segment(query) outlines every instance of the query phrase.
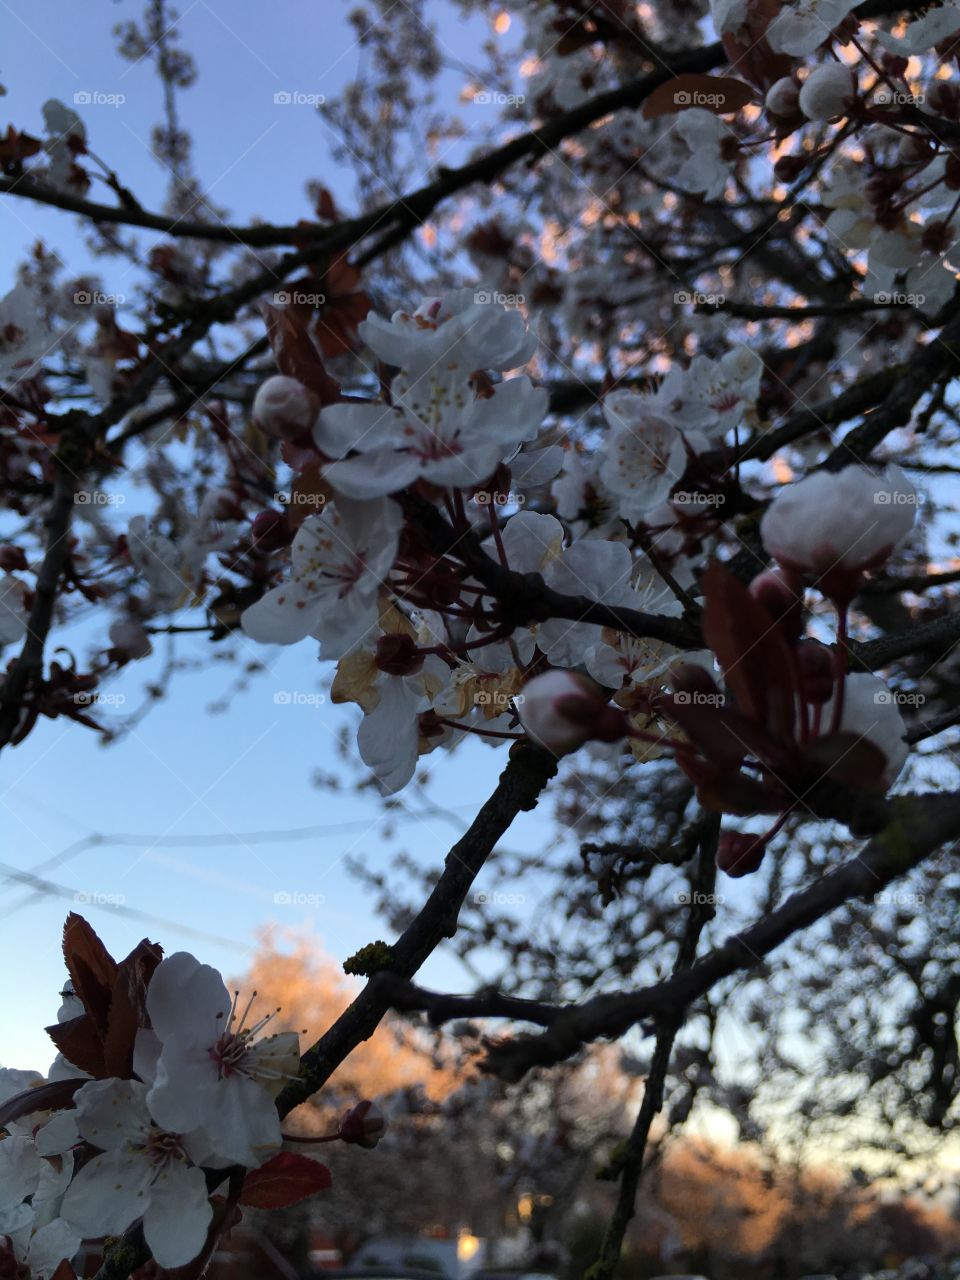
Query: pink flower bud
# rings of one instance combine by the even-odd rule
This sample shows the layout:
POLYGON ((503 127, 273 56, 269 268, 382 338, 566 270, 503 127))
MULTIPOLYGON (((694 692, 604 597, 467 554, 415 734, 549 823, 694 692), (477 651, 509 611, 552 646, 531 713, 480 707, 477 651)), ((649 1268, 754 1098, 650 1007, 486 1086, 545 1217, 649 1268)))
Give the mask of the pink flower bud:
POLYGON ((762 606, 774 621, 779 622, 789 638, 795 640, 801 634, 803 623, 803 588, 801 578, 794 570, 777 567, 762 573, 752 580, 749 589, 750 593, 762 606))
POLYGON ((386 1121, 382 1113, 371 1100, 364 1100, 346 1112, 340 1123, 338 1131, 341 1141, 371 1149, 377 1146, 386 1129, 386 1121))
POLYGON ((817 640, 808 639, 802 641, 797 647, 797 658, 803 686, 803 693, 806 701, 813 704, 824 704, 833 697, 835 678, 835 659, 832 651, 817 640))
POLYGON ((856 81, 850 69, 841 63, 831 61, 815 68, 806 79, 799 93, 799 108, 808 119, 816 121, 831 121, 848 114, 855 100, 856 92, 856 81))
POLYGON ((716 855, 716 866, 732 878, 738 878, 757 871, 762 862, 766 848, 766 837, 733 831, 726 831, 721 834, 716 855))
POLYGON ((257 550, 267 552, 279 550, 291 543, 295 533, 285 513, 272 508, 259 513, 252 522, 250 531, 252 540, 257 550))
POLYGON ((779 563, 801 573, 812 575, 832 599, 850 599, 858 584, 860 572, 882 564, 913 526, 917 507, 916 491, 898 467, 890 466, 886 470, 853 465, 838 472, 819 471, 780 490, 761 521, 761 536, 764 547, 779 563))
POLYGON ((776 81, 767 93, 765 101, 765 108, 768 114, 775 123, 790 121, 797 119, 801 115, 799 107, 799 87, 795 79, 791 76, 786 76, 776 81))
POLYGON ((570 671, 552 670, 529 681, 516 701, 521 722, 529 736, 557 756, 575 750, 589 740, 613 742, 625 737, 629 731, 625 713, 607 702, 596 685, 588 679, 570 671))
POLYGON ((292 439, 305 433, 313 426, 320 409, 320 401, 314 393, 295 379, 282 375, 276 375, 267 379, 258 389, 253 404, 253 418, 266 433, 280 439, 292 439))

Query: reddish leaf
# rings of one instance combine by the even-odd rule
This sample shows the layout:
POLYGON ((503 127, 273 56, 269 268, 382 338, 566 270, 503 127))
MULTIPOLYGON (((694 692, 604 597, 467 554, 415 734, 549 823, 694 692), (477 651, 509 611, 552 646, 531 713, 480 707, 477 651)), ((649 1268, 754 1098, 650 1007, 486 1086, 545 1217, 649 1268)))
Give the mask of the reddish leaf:
POLYGON ((695 107, 703 108, 719 115, 737 112, 750 102, 758 100, 756 92, 748 83, 732 77, 716 77, 704 74, 689 73, 671 79, 657 87, 645 100, 642 112, 643 118, 650 119, 676 113, 695 107))
POLYGON ((93 1021, 88 1015, 84 1014, 76 1018, 47 1027, 46 1031, 58 1049, 71 1064, 99 1079, 108 1074, 105 1069, 102 1039, 93 1021))
POLYGON ((48 1082, 23 1091, 5 1100, 0 1107, 0 1127, 4 1127, 8 1124, 35 1111, 66 1108, 71 1105, 73 1096, 86 1081, 83 1077, 48 1082))
POLYGON ((792 676, 793 662, 791 653, 778 624, 772 622, 769 613, 750 593, 747 587, 730 573, 721 562, 713 561, 701 579, 705 598, 703 629, 706 642, 718 659, 738 711, 762 725, 783 745, 792 739, 795 701, 792 676))
POLYGON ((91 925, 82 916, 71 912, 64 923, 63 950, 65 962, 76 992, 88 1013, 105 1025, 106 1012, 117 971, 117 964, 108 953, 91 925))
POLYGON ((269 340, 280 372, 297 380, 315 392, 323 404, 334 403, 340 396, 340 386, 325 370, 319 350, 310 335, 306 319, 293 308, 282 308, 263 302, 260 306, 266 322, 269 340))
POLYGON ((297 1153, 281 1152, 260 1168, 252 1171, 247 1175, 239 1203, 258 1208, 282 1208, 329 1188, 332 1184, 331 1174, 326 1166, 315 1160, 297 1153))
POLYGON ((108 1075, 127 1079, 132 1073, 133 1050, 137 1031, 146 1024, 146 992, 149 981, 162 958, 162 948, 144 938, 120 964, 112 993, 106 1031, 103 1042, 104 1066, 108 1075))
POLYGON ((58 1265, 54 1273, 53 1272, 49 1280, 77 1280, 76 1273, 68 1260, 63 1259, 58 1265))

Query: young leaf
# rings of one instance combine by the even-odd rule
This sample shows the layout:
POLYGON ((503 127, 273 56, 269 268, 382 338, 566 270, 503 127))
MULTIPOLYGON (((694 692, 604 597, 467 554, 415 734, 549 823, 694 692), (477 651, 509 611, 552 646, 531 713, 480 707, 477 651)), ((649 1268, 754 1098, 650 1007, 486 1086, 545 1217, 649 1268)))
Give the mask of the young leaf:
POLYGON ((330 1187, 333 1182, 329 1169, 318 1161, 296 1153, 280 1152, 260 1168, 251 1171, 246 1178, 239 1204, 266 1209, 286 1207, 330 1187))

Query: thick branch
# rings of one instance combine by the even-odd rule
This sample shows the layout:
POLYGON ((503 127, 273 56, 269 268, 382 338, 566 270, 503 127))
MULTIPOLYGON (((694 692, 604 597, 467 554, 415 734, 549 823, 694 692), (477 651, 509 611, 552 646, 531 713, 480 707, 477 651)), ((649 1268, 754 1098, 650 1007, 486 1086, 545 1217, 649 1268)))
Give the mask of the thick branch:
POLYGON ((531 1068, 556 1063, 573 1055, 584 1045, 599 1038, 617 1038, 643 1019, 675 1016, 726 977, 753 968, 793 934, 812 925, 851 898, 869 898, 960 834, 960 794, 894 797, 889 825, 859 853, 808 887, 791 895, 782 906, 744 931, 734 935, 691 968, 659 984, 635 991, 605 994, 564 1010, 546 1030, 489 1046, 485 1068, 509 1081, 519 1081, 531 1068))

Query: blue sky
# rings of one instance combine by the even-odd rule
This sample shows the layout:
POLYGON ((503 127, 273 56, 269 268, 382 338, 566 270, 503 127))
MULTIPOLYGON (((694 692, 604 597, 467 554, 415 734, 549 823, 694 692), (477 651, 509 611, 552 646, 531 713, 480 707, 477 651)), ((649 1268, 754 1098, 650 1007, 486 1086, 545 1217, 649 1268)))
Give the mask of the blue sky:
MULTIPOLYGON (((220 715, 205 710, 233 685, 236 669, 220 665, 176 677, 171 692, 118 746, 103 749, 94 733, 67 721, 46 722, 0 761, 0 864, 47 879, 49 892, 39 893, 0 874, 0 948, 7 978, 0 986, 3 1064, 44 1069, 53 1054, 41 1027, 54 1018, 63 972, 58 939, 66 911, 83 910, 115 953, 124 953, 146 934, 172 950, 186 947, 228 972, 242 971, 259 927, 268 922, 314 929, 332 955, 342 959, 384 931, 362 890, 343 868, 347 854, 384 867, 397 847, 437 865, 458 831, 439 817, 402 819, 389 843, 379 833, 380 807, 372 796, 332 795, 311 785, 312 771, 336 769, 335 734, 352 712, 324 703, 274 703, 277 689, 315 695, 322 686, 313 642, 282 652, 256 650, 271 668, 220 715), (328 834, 298 840, 247 838, 247 833, 328 826, 328 834), (123 845, 83 845, 92 834, 140 837, 123 845), (178 840, 205 835, 229 842, 212 847, 178 840), (186 933, 141 919, 138 913, 179 924, 186 933)), ((178 29, 200 68, 197 83, 180 96, 181 117, 194 138, 194 164, 214 198, 240 221, 256 215, 286 222, 311 214, 303 182, 318 177, 350 208, 351 176, 333 169, 326 127, 309 106, 274 104, 277 91, 333 94, 356 72, 358 51, 345 17, 352 4, 288 0, 282 8, 232 0, 184 0, 178 29)), ((42 133, 41 105, 52 96, 72 105, 77 92, 125 97, 121 106, 79 105, 91 146, 149 208, 160 208, 166 180, 147 148, 150 130, 160 115, 160 88, 151 68, 127 63, 114 53, 113 23, 140 16, 140 4, 47 0, 42 8, 0 0, 0 22, 5 36, 0 115, 27 132, 42 133)), ((38 237, 61 255, 71 275, 93 267, 111 292, 122 291, 123 264, 92 263, 76 218, 6 197, 0 201, 0 238, 5 247, 0 285, 9 288, 18 262, 38 237)), ((506 753, 470 742, 450 758, 431 757, 444 805, 468 819, 492 789, 506 753)), ((162 658, 129 667, 107 692, 121 702, 103 708, 106 720, 139 706, 162 658)), ((451 59, 474 52, 485 28, 438 4, 441 34, 451 59)), ((520 820, 508 839, 519 846, 545 845, 554 833, 546 810, 520 820)), ((55 639, 84 655, 100 631, 81 625, 55 639)), ((437 957, 423 972, 426 981, 456 981, 453 963, 437 957)), ((207 641, 186 639, 177 652, 202 652, 207 641)), ((453 99, 464 77, 451 72, 444 87, 453 99)), ((145 248, 159 240, 144 233, 145 248)))

